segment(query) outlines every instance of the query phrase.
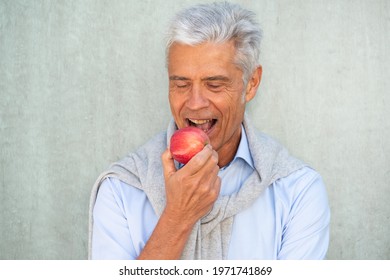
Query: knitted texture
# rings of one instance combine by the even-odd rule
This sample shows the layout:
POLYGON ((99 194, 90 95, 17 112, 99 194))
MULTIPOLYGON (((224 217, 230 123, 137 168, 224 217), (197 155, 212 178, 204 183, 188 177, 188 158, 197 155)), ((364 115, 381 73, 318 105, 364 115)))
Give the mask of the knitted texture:
MULTIPOLYGON (((268 136, 255 130, 246 115, 243 123, 246 132, 250 150, 254 163, 254 170, 237 193, 227 196, 220 196, 215 203, 211 211, 196 223, 187 242, 181 257, 183 259, 227 259, 228 251, 233 221, 234 216, 247 208, 261 195, 264 190, 274 182, 305 166, 303 162, 289 155, 288 151, 280 144, 268 136)), ((165 186, 161 156, 168 146, 170 137, 177 128, 173 120, 169 124, 167 131, 158 135, 134 152, 117 162, 111 165, 109 169, 101 174, 94 185, 91 193, 89 219, 89 257, 91 257, 91 252, 93 229, 93 210, 99 188, 103 180, 108 177, 115 177, 131 186, 141 189, 145 192, 157 216, 160 217, 166 204, 165 186)))

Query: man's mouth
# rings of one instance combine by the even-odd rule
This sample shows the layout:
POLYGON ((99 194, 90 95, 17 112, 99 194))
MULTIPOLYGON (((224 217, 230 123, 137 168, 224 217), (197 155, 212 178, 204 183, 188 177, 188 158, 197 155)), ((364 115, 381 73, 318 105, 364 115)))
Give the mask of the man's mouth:
POLYGON ((206 132, 210 131, 217 121, 216 119, 189 119, 188 117, 187 121, 189 126, 193 126, 197 127, 201 129, 205 132, 208 133, 206 132))

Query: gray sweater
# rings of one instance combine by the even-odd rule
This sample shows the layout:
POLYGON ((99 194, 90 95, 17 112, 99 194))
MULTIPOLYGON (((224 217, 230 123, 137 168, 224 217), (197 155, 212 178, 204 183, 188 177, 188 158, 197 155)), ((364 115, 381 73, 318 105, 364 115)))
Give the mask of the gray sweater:
MULTIPOLYGON (((305 166, 303 162, 289 155, 288 151, 276 141, 264 134, 255 130, 246 115, 243 123, 247 136, 250 150, 254 163, 255 170, 244 183, 238 192, 229 196, 220 196, 209 213, 197 222, 192 231, 182 255, 181 259, 226 259, 234 216, 248 207, 262 194, 263 190, 272 184, 276 180, 287 176, 305 166)), ((111 165, 109 169, 100 175, 93 187, 90 200, 89 225, 89 257, 91 257, 91 251, 93 232, 93 210, 99 188, 103 180, 108 177, 115 177, 132 186, 143 190, 147 196, 157 216, 161 216, 166 203, 163 170, 161 162, 161 155, 169 144, 170 137, 177 128, 173 120, 169 124, 167 131, 156 136, 138 149, 121 160, 111 165)))

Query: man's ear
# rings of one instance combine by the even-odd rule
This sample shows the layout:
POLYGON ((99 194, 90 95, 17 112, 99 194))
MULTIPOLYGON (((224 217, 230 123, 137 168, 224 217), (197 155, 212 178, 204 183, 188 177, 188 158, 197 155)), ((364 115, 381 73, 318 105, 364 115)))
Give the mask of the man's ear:
POLYGON ((252 100, 255 96, 258 88, 261 82, 262 74, 262 66, 260 65, 253 71, 252 75, 248 81, 247 87, 246 90, 246 94, 245 98, 246 102, 248 102, 252 100))

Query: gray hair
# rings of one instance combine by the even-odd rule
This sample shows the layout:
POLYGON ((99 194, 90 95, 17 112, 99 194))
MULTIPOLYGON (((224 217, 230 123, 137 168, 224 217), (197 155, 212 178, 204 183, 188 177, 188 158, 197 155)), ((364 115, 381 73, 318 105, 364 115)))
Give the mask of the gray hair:
POLYGON ((260 50, 260 46, 262 35, 262 31, 255 19, 255 14, 248 10, 244 9, 238 5, 225 2, 220 3, 206 4, 196 5, 181 11, 174 17, 168 30, 166 49, 167 62, 168 60, 168 54, 170 46, 175 42, 188 45, 196 45, 207 42, 222 43, 232 40, 235 42, 236 52, 235 62, 243 72, 243 80, 245 85, 258 64, 260 50))

